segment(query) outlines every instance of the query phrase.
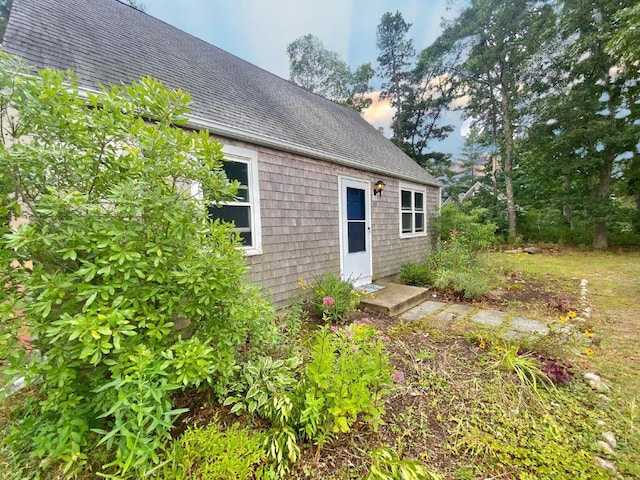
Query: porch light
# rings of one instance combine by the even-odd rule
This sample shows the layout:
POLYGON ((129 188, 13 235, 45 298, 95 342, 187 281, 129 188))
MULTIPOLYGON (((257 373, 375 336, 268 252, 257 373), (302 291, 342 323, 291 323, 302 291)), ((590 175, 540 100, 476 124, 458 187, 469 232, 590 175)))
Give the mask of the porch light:
POLYGON ((374 197, 375 195, 379 195, 381 196, 383 191, 386 184, 381 180, 378 180, 374 186, 374 197))

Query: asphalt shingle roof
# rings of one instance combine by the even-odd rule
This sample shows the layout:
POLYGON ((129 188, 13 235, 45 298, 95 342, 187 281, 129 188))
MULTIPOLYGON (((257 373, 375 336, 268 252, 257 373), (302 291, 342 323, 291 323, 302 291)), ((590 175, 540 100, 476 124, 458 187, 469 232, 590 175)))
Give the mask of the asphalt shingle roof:
POLYGON ((427 184, 438 185, 437 181, 354 111, 318 96, 214 46, 116 0, 14 0, 3 44, 4 50, 22 57, 36 68, 71 69, 77 73, 81 86, 94 89, 101 85, 129 83, 147 75, 161 80, 167 87, 182 89, 191 93, 193 117, 207 120, 211 132, 282 148, 388 175, 427 184))

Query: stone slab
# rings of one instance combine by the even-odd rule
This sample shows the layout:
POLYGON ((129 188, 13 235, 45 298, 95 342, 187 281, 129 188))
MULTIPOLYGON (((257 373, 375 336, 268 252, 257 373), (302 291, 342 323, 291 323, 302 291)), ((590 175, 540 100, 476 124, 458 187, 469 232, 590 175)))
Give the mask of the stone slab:
POLYGON ((488 326, 495 327, 500 327, 502 326, 507 315, 503 312, 492 310, 480 310, 474 315, 470 318, 472 322, 488 326))
POLYGON ((405 285, 391 283, 384 286, 385 288, 376 293, 373 299, 370 295, 364 296, 360 304, 362 307, 371 309, 390 316, 394 316, 399 315, 418 305, 428 298, 429 293, 428 289, 405 285))
POLYGON ((530 318, 518 317, 514 317, 509 327, 511 329, 520 332, 530 334, 536 334, 547 335, 549 332, 549 328, 542 322, 538 320, 530 318))
POLYGON ((442 302, 432 301, 426 301, 404 313, 401 317, 403 320, 407 320, 411 321, 415 320, 419 320, 426 317, 443 308, 446 304, 442 302))
POLYGON ((436 315, 436 319, 442 320, 446 322, 451 322, 456 320, 460 320, 466 317, 474 308, 466 305, 453 304, 441 312, 436 315))

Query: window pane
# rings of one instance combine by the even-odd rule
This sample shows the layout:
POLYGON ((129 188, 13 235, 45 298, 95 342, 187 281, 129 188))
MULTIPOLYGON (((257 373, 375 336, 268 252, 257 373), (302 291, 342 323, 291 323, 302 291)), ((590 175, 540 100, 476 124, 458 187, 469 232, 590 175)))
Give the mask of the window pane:
POLYGON ((424 213, 415 213, 415 232, 424 232, 424 213))
POLYGON ((414 192, 415 194, 415 211, 420 211, 420 212, 424 211, 424 194, 419 192, 414 192))
POLYGON ((366 251, 365 228, 365 222, 348 222, 348 252, 351 253, 366 251))
POLYGON ((411 233, 412 231, 412 214, 410 213, 402 213, 402 232, 405 233, 411 233))
POLYGON ((401 193, 401 200, 402 210, 411 210, 412 208, 412 191, 402 190, 401 193))
POLYGON ((241 240, 241 242, 243 246, 252 246, 252 233, 250 232, 241 232, 239 233, 241 240))
POLYGON ((249 202, 249 192, 248 187, 244 186, 240 187, 239 187, 236 195, 237 199, 237 201, 242 202, 249 202))
POLYGON ((215 206, 209 207, 209 215, 211 219, 221 219, 226 222, 233 222, 237 228, 251 228, 250 219, 250 206, 224 205, 222 206, 215 206))
POLYGON ((248 164, 240 162, 231 161, 227 161, 223 163, 223 169, 230 180, 236 180, 243 185, 248 185, 248 164))
POLYGON ((365 190, 352 188, 347 187, 347 220, 365 220, 365 190))

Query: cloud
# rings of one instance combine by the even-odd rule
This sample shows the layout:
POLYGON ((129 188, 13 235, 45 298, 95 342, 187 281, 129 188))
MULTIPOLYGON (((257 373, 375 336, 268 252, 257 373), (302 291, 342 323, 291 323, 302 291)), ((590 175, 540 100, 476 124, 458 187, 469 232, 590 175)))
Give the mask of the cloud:
POLYGON ((379 92, 372 92, 366 96, 372 99, 372 104, 363 113, 363 118, 372 125, 377 128, 383 127, 383 132, 387 137, 391 137, 391 126, 392 120, 395 110, 391 105, 389 99, 380 100, 379 96, 379 92))

